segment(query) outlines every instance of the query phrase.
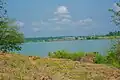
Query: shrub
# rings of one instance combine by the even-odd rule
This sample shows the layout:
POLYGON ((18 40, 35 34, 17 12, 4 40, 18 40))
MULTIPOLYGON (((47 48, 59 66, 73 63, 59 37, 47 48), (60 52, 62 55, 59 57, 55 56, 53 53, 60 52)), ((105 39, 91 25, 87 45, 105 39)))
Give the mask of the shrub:
POLYGON ((48 56, 52 58, 70 58, 70 54, 66 51, 62 50, 62 51, 50 52, 49 52, 48 56))
POLYGON ((80 58, 84 56, 86 54, 83 52, 74 52, 74 53, 62 50, 63 51, 50 52, 49 52, 48 56, 51 58, 57 58, 70 59, 75 61, 80 60, 80 58))
POLYGON ((80 58, 84 56, 86 54, 83 52, 76 52, 71 54, 71 59, 75 61, 80 60, 80 58))
POLYGON ((102 64, 106 63, 106 56, 104 56, 100 54, 96 54, 94 60, 94 62, 98 64, 102 64))
POLYGON ((80 61, 82 57, 89 56, 85 58, 89 58, 89 57, 93 58, 94 63, 101 64, 108 64, 114 66, 118 68, 120 68, 120 41, 118 41, 120 40, 116 41, 116 45, 114 42, 113 48, 112 46, 109 51, 108 51, 106 55, 104 55, 94 52, 90 53, 80 52, 75 52, 73 53, 65 51, 64 50, 60 51, 52 52, 51 54, 51 52, 47 55, 52 58, 57 58, 70 59, 76 61, 80 61))
POLYGON ((117 43, 114 45, 113 46, 108 53, 106 57, 107 59, 107 63, 119 68, 120 68, 120 41, 119 40, 115 42, 117 43))

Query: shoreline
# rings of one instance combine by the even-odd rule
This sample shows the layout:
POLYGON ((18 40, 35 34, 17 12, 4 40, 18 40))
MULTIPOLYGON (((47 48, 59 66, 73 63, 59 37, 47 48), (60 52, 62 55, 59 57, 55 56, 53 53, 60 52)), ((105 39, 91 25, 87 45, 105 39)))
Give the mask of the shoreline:
POLYGON ((38 42, 42 43, 49 42, 57 42, 70 41, 84 41, 97 40, 109 40, 120 39, 118 38, 110 38, 112 39, 108 38, 102 38, 98 39, 89 39, 77 40, 57 40, 53 41, 55 40, 51 41, 27 41, 23 43, 32 43, 30 42, 34 43, 38 42))

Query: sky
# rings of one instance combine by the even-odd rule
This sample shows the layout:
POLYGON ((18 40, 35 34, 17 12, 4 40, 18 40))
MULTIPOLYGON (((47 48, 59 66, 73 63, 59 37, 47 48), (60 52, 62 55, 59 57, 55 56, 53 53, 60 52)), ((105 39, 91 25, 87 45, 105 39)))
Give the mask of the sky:
POLYGON ((24 33, 25 37, 39 37, 58 36, 79 36, 86 35, 101 34, 105 34, 109 32, 110 31, 114 31, 119 29, 119 27, 115 26, 115 24, 111 22, 112 18, 111 20, 112 13, 107 10, 110 8, 112 8, 116 10, 116 11, 120 11, 120 8, 116 6, 116 4, 115 3, 119 0, 7 0, 7 4, 6 8, 8 11, 7 15, 8 13, 9 18, 17 20, 16 21, 16 22, 20 28, 20 31, 24 33))

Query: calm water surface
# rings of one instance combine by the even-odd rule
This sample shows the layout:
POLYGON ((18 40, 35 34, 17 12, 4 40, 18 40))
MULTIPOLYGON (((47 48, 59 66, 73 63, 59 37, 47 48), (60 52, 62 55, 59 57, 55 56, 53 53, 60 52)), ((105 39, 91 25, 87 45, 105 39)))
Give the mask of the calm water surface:
POLYGON ((43 42, 29 43, 25 43, 24 42, 22 51, 20 51, 21 54, 28 55, 40 56, 44 57, 48 55, 48 52, 51 52, 59 50, 65 50, 73 52, 79 51, 86 52, 96 52, 94 51, 99 52, 102 54, 105 54, 107 50, 111 47, 111 40, 79 40, 77 41, 69 41, 53 42, 43 42))

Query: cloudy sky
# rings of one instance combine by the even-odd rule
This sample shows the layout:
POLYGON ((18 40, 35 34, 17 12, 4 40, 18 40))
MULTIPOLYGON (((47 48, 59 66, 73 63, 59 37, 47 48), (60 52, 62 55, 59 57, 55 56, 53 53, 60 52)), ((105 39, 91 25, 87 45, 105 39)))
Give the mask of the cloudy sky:
POLYGON ((26 38, 27 37, 36 37, 40 36, 44 37, 49 36, 70 36, 70 35, 74 36, 83 35, 102 34, 108 33, 110 31, 118 30, 119 28, 114 25, 114 24, 110 22, 112 13, 108 11, 109 8, 113 8, 118 11, 120 10, 120 8, 116 6, 115 2, 119 0, 7 0, 8 2, 7 8, 8 12, 8 16, 13 19, 16 19, 17 21, 18 26, 22 27, 21 28, 21 31, 24 32, 26 38))

